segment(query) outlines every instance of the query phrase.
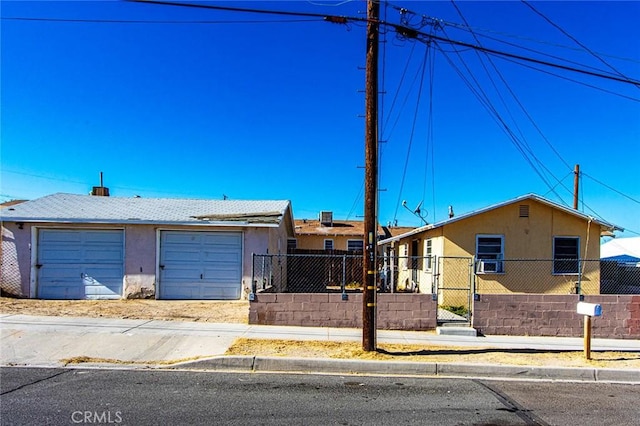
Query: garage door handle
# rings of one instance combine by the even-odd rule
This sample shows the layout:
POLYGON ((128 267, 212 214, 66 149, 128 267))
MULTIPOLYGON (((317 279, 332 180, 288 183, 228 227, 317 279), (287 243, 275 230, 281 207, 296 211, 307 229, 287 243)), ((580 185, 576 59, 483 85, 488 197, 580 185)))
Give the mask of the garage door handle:
POLYGON ((200 278, 203 279, 203 274, 202 275, 201 273, 200 278))
POLYGON ((160 269, 164 269, 165 267, 165 265, 159 265, 160 269))

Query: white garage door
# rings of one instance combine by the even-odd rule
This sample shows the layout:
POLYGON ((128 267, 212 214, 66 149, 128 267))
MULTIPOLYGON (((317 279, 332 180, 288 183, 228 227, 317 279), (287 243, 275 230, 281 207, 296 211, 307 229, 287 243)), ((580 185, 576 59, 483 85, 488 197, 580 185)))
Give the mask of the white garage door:
POLYGON ((41 229, 38 234, 37 297, 44 299, 117 299, 121 297, 124 271, 124 234, 122 230, 83 230, 41 229))
POLYGON ((242 266, 242 233, 163 231, 161 235, 160 250, 160 299, 196 299, 235 300, 240 298, 241 294, 242 266))

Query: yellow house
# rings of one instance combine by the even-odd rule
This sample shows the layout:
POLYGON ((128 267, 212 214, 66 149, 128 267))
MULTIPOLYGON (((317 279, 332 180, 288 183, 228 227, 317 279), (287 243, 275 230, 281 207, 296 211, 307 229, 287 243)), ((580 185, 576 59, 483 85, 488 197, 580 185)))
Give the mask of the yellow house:
POLYGON ((409 232, 382 240, 379 244, 385 254, 386 278, 393 281, 393 289, 437 294, 440 304, 468 307, 473 293, 517 293, 598 294, 600 286, 600 233, 623 229, 533 194, 529 194, 463 215, 453 217, 438 223, 426 225, 409 232))

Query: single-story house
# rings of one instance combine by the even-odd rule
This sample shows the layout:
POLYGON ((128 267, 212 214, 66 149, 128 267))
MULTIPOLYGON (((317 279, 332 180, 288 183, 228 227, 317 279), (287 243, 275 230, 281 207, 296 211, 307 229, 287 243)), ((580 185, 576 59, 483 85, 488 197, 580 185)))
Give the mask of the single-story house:
POLYGON ((5 208, 0 211, 2 224, 2 259, 0 284, 4 292, 20 297, 51 299, 106 299, 129 298, 190 299, 240 299, 251 291, 252 253, 285 253, 288 239, 294 236, 293 216, 290 202, 285 200, 220 200, 116 197, 58 193, 5 208))
MULTIPOLYGON (((295 237, 290 239, 288 245, 289 249, 315 250, 332 251, 336 250, 349 251, 362 251, 364 248, 364 221, 350 220, 335 220, 332 211, 322 211, 317 219, 295 219, 295 237)), ((415 228, 403 227, 386 227, 378 226, 378 240, 391 237, 402 232, 406 232, 415 228)))
POLYGON ((382 276, 391 276, 399 290, 406 288, 423 293, 437 294, 442 304, 468 306, 470 293, 515 293, 600 294, 600 237, 602 233, 623 229, 604 221, 591 217, 579 211, 555 203, 535 194, 529 194, 475 211, 422 227, 378 242, 394 271, 388 271, 382 276))
POLYGON ((364 248, 364 221, 359 221, 335 220, 331 211, 322 211, 317 219, 295 219, 295 237, 289 240, 289 249, 315 250, 332 251, 336 250, 347 251, 362 251, 364 248))
POLYGON ((616 238, 602 244, 600 250, 600 255, 602 260, 607 260, 614 261, 625 264, 635 264, 640 265, 640 237, 632 237, 628 238, 616 238))

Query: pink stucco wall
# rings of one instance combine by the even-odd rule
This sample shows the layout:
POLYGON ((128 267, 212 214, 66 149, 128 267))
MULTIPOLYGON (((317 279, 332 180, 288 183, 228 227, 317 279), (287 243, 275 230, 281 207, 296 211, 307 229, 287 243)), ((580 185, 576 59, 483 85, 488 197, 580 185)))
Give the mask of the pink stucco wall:
MULTIPOLYGON (((123 283, 123 297, 128 298, 155 297, 157 290, 157 240, 159 230, 209 231, 243 232, 243 260, 241 284, 243 298, 250 292, 252 273, 252 253, 276 253, 279 247, 286 251, 287 233, 283 225, 276 227, 245 228, 235 227, 161 227, 154 225, 129 225, 125 228, 125 259, 123 283)), ((122 225, 104 225, 24 224, 22 230, 14 223, 7 222, 2 226, 2 262, 0 270, 0 281, 4 292, 20 297, 35 296, 35 276, 32 280, 31 255, 32 236, 37 239, 37 227, 45 228, 58 227, 78 229, 82 228, 103 229, 123 229, 122 225)))
POLYGON ((156 268, 157 246, 156 227, 151 225, 135 225, 125 227, 125 257, 124 298, 150 298, 155 297, 156 289, 156 268))
POLYGON ((23 224, 23 229, 21 229, 14 223, 5 223, 2 227, 2 251, 0 273, 0 281, 3 291, 9 294, 20 297, 29 297, 31 266, 31 226, 27 224, 23 224))

